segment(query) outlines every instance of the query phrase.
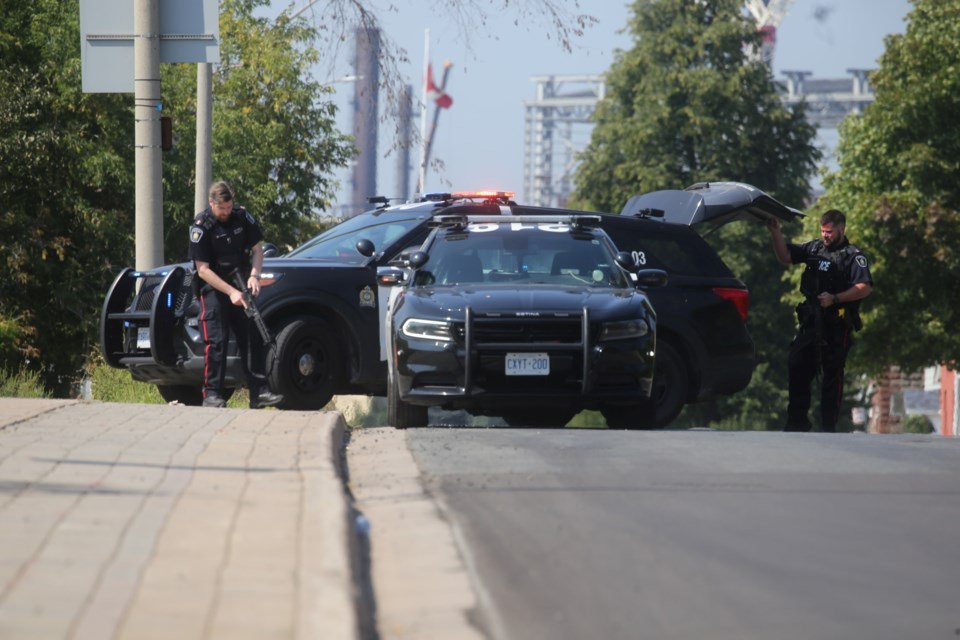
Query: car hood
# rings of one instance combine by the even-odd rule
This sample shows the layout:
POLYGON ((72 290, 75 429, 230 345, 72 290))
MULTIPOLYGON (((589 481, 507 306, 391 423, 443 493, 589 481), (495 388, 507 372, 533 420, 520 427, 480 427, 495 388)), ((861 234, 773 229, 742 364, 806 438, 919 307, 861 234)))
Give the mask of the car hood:
POLYGON ((557 315, 580 314, 584 306, 588 308, 592 317, 602 319, 610 317, 635 317, 642 312, 641 308, 650 308, 642 292, 628 289, 586 289, 581 287, 545 286, 525 285, 520 287, 497 285, 464 285, 456 287, 423 287, 410 290, 407 302, 421 311, 432 309, 439 315, 445 317, 462 317, 464 308, 469 307, 477 314, 502 314, 506 317, 552 317, 557 315))
POLYGON ((622 210, 620 215, 650 215, 642 212, 645 208, 663 211, 663 222, 690 226, 703 223, 709 223, 718 226, 737 220, 749 220, 764 223, 772 218, 789 222, 804 215, 801 211, 785 205, 758 189, 748 184, 736 182, 698 183, 684 190, 668 190, 656 191, 631 197, 622 210))

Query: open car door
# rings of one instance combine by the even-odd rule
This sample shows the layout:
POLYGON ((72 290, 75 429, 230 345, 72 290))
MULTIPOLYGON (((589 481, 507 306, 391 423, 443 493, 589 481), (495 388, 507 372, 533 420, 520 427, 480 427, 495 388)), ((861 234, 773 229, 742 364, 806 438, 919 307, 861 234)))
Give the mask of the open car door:
POLYGON ((683 190, 661 190, 631 197, 621 211, 621 215, 662 218, 666 223, 691 226, 704 223, 719 226, 738 220, 749 220, 765 224, 771 217, 786 222, 805 216, 801 211, 785 205, 758 189, 748 184, 736 182, 697 183, 683 190))

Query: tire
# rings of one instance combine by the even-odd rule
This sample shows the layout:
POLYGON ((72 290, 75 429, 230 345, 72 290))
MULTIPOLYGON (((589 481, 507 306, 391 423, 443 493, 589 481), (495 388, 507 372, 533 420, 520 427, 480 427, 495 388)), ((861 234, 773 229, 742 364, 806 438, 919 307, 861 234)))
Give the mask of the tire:
POLYGON ((653 416, 651 426, 655 428, 661 428, 667 426, 676 419, 686 404, 689 391, 689 376, 685 362, 679 352, 666 341, 662 341, 657 344, 656 351, 654 377, 650 400, 653 406, 653 416))
MULTIPOLYGON (((202 388, 195 387, 187 385, 157 385, 158 391, 163 399, 167 402, 178 402, 181 404, 189 406, 202 406, 203 394, 202 388)), ((229 401, 235 391, 232 387, 224 390, 221 396, 225 401, 229 401)))
POLYGON ((502 416, 503 420, 511 427, 558 428, 564 427, 573 417, 578 412, 570 410, 519 410, 506 413, 502 416))
POLYGON ((607 422, 608 428, 619 429, 650 430, 662 428, 669 425, 679 414, 685 406, 688 392, 689 377, 684 361, 677 351, 665 341, 657 344, 653 383, 650 398, 634 405, 624 406, 613 406, 604 408, 601 412, 607 422))
POLYGON ((410 404, 403 401, 400 396, 398 380, 395 375, 390 374, 388 382, 387 409, 387 424, 398 429, 404 429, 412 427, 425 427, 428 423, 428 407, 410 404))
POLYGON ((270 387, 276 393, 283 395, 283 400, 278 406, 283 409, 300 410, 317 410, 329 403, 340 384, 344 370, 341 352, 336 339, 325 322, 321 318, 300 316, 289 320, 280 330, 274 346, 270 349, 267 357, 273 364, 268 366, 270 387))

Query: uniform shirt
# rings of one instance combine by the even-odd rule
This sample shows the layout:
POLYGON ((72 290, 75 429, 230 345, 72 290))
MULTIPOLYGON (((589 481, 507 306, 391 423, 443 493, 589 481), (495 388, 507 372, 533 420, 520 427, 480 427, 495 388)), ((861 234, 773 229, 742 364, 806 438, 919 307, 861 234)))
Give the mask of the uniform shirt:
MULTIPOLYGON (((792 264, 805 264, 806 268, 801 278, 801 292, 809 299, 823 292, 838 294, 859 283, 873 284, 867 260, 861 251, 844 238, 839 247, 832 251, 828 250, 821 239, 812 240, 801 245, 787 243, 792 264)), ((839 305, 855 312, 859 307, 860 300, 839 305)))
POLYGON ((263 239, 262 233, 253 216, 242 207, 234 206, 227 221, 220 223, 209 208, 198 214, 190 231, 189 258, 194 261, 207 262, 219 276, 226 277, 234 268, 240 268, 245 272, 249 267, 248 251, 263 239))

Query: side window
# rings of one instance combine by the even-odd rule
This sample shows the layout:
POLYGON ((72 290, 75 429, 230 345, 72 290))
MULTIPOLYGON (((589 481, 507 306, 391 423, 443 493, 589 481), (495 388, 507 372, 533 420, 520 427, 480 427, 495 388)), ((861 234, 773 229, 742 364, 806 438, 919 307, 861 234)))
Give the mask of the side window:
POLYGON ((425 228, 419 228, 415 234, 392 247, 386 247, 389 253, 386 257, 386 264, 393 266, 402 266, 403 261, 412 253, 420 249, 429 234, 429 229, 425 228))

